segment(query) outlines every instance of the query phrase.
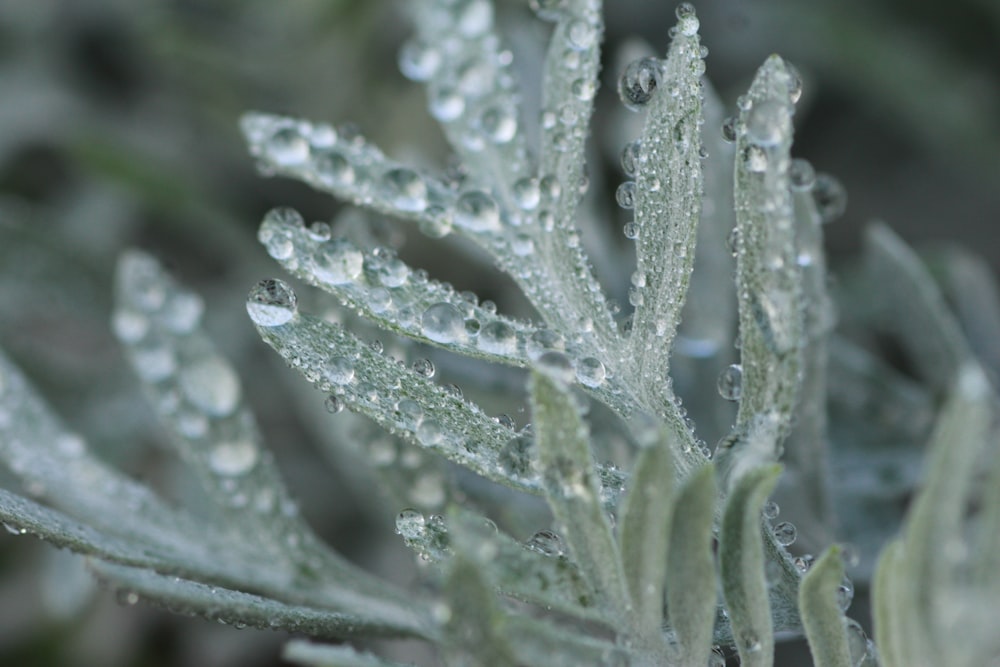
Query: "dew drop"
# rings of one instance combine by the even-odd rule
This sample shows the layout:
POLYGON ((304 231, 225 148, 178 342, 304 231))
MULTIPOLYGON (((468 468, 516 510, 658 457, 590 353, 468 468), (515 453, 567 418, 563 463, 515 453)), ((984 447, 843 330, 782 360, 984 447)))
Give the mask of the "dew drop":
POLYGON ((497 231, 500 227, 500 212, 499 207, 495 199, 487 193, 479 190, 473 190, 462 193, 456 202, 454 220, 456 224, 471 231, 478 232, 497 231))
POLYGON ((362 273, 364 257, 360 251, 350 242, 345 239, 336 239, 318 246, 312 254, 312 271, 316 278, 329 285, 341 285, 353 283, 362 273))
POLYGON ((334 357, 326 366, 324 374, 327 380, 333 384, 338 385, 346 385, 352 382, 355 376, 354 363, 349 357, 334 357))
POLYGON ((116 310, 112 318, 112 329, 117 338, 122 342, 128 344, 133 344, 138 342, 144 338, 150 329, 150 322, 148 318, 142 314, 131 310, 120 309, 116 310))
POLYGON ((767 501, 763 508, 763 514, 765 518, 772 520, 778 517, 780 513, 780 507, 776 502, 772 501, 767 501))
POLYGON ((535 361, 539 370, 558 382, 569 384, 574 380, 575 374, 571 360, 565 353, 553 350, 549 350, 540 354, 535 361))
POLYGON ((324 404, 326 411, 331 414, 336 414, 340 412, 344 409, 344 403, 339 397, 331 394, 326 397, 324 404))
POLYGON ((448 122, 453 121, 460 117, 465 111, 465 101, 458 91, 449 86, 441 85, 432 88, 430 93, 429 108, 431 114, 440 122, 448 122))
POLYGON ((438 70, 442 62, 441 54, 439 50, 427 44, 412 38, 404 44, 399 53, 398 64, 403 75, 414 81, 421 82, 429 80, 438 70))
POLYGON ((125 606, 134 606, 139 602, 140 598, 139 594, 135 591, 123 588, 120 588, 115 591, 115 598, 118 604, 125 606))
POLYGON ((761 146, 775 146, 781 141, 783 128, 787 120, 787 111, 779 102, 769 99, 754 105, 748 114, 746 124, 747 138, 752 142, 761 146))
POLYGON ((249 293, 246 304, 247 310, 253 322, 260 326, 270 327, 285 324, 297 315, 297 297, 289 285, 283 281, 276 279, 266 279, 259 282, 249 293))
POLYGON ((396 410, 399 414, 399 418, 402 426, 412 430, 417 428, 423 419, 423 409, 420 404, 411 399, 401 399, 396 406, 396 410))
POLYGON ((825 173, 816 175, 813 191, 813 195, 821 220, 825 224, 840 218, 845 212, 847 204, 847 193, 845 187, 834 177, 825 173))
POLYGON ((418 173, 411 169, 403 167, 398 167, 388 170, 383 176, 383 181, 391 203, 400 210, 414 212, 423 211, 427 206, 427 188, 425 182, 418 173))
POLYGON ((571 91, 577 99, 584 101, 588 101, 593 99, 596 93, 596 86, 593 80, 585 78, 581 78, 573 81, 571 85, 571 91))
POLYGON ((626 144, 622 150, 620 158, 622 169, 625 175, 631 178, 635 177, 637 172, 641 157, 641 141, 637 140, 626 144))
POLYGON ((249 472, 255 465, 258 459, 258 451, 253 442, 242 439, 233 441, 219 443, 213 447, 209 455, 209 465, 216 474, 229 477, 237 477, 249 472))
POLYGON ((477 341, 477 346, 482 350, 488 353, 506 355, 515 353, 517 346, 517 339, 515 330, 508 324, 500 320, 493 320, 481 328, 477 341))
POLYGON ((606 369, 603 363, 599 359, 592 357, 586 357, 577 361, 576 368, 576 376, 578 381, 583 385, 592 388, 600 387, 604 382, 606 378, 606 369))
POLYGON ((591 48, 595 43, 597 38, 595 29, 591 24, 583 20, 576 20, 571 23, 568 29, 567 34, 569 44, 574 50, 583 51, 591 48))
POLYGON ((433 363, 429 359, 421 358, 414 361, 411 366, 412 370, 419 375, 428 379, 434 377, 436 370, 433 363))
POLYGON ((566 10, 567 0, 530 0, 529 3, 531 7, 541 19, 549 21, 555 21, 560 19, 566 10))
POLYGON ((428 339, 440 343, 454 343, 463 340, 465 336, 464 316, 456 307, 446 302, 439 302, 432 305, 425 310, 421 319, 424 334, 428 339))
POLYGON ((517 234, 511 241, 511 249, 516 256, 523 257, 530 255, 534 252, 534 243, 531 237, 526 234, 517 234))
POLYGON ((285 125, 277 127, 267 141, 264 147, 267 155, 274 163, 281 167, 289 167, 299 165, 308 160, 310 148, 308 143, 295 126, 285 125))
POLYGON ((804 159, 798 158, 791 160, 788 173, 791 189, 797 191, 807 191, 812 189, 815 185, 816 175, 811 163, 804 159))
POLYGON ((616 201, 621 208, 628 210, 634 208, 636 200, 636 183, 633 181, 625 181, 619 185, 615 193, 616 201))
POLYGON ((530 177, 525 177, 518 180, 514 183, 512 192, 516 204, 523 210, 534 210, 538 205, 541 198, 541 192, 538 180, 530 177))
POLYGON ((565 555, 566 551, 565 546, 560 536, 551 530, 542 530, 535 533, 526 541, 525 546, 529 549, 549 557, 559 557, 565 555))
POLYGON ((421 422, 416 431, 416 435, 421 444, 428 446, 433 446, 440 443, 444 438, 444 432, 440 424, 436 421, 432 419, 428 419, 421 422))
POLYGON ((631 111, 639 111, 650 101, 660 80, 662 69, 660 61, 655 58, 648 57, 636 60, 629 64, 619 80, 619 95, 624 105, 631 111))
POLYGON ((179 384, 184 395, 196 408, 211 416, 220 417, 233 413, 239 402, 241 391, 238 377, 229 365, 217 358, 210 357, 200 361, 185 365, 180 373, 179 384))
POLYGON ((633 221, 630 221, 623 226, 623 232, 626 237, 633 240, 637 239, 639 237, 640 229, 639 224, 633 221))
POLYGON ((767 167, 767 155, 764 149, 758 145, 752 144, 747 146, 744 152, 744 163, 747 170, 751 172, 758 173, 766 171, 767 167))
POLYGON ((426 530, 426 520, 423 514, 417 510, 413 509, 403 509, 397 516, 395 522, 395 532, 407 539, 418 539, 422 537, 426 530))
POLYGON ((132 353, 134 365, 137 373, 144 381, 152 383, 163 381, 172 375, 177 370, 177 360, 174 351, 164 345, 155 345, 136 349, 132 353))
POLYGON ((796 541, 797 533, 795 526, 790 522, 785 521, 778 524, 773 527, 773 533, 776 541, 781 545, 786 547, 791 545, 796 541))
POLYGON ((738 364, 732 364, 720 373, 717 382, 717 388, 721 397, 728 401, 739 401, 742 393, 742 367, 738 364))
POLYGON ((318 180, 323 184, 329 186, 347 186, 353 184, 355 180, 355 172, 352 165, 340 152, 332 150, 325 150, 317 154, 314 159, 314 169, 318 180))
POLYGON ((736 119, 733 117, 727 117, 723 122, 721 128, 722 138, 728 143, 733 143, 736 139, 736 119))
POLYGON ((694 6, 688 2, 683 2, 677 6, 675 14, 678 20, 678 32, 685 36, 694 36, 697 32, 700 26, 699 18, 697 18, 694 6))
POLYGON ((505 106, 493 106, 484 110, 480 118, 480 126, 488 139, 494 143, 499 144, 507 143, 513 139, 517 130, 517 121, 513 112, 505 106))

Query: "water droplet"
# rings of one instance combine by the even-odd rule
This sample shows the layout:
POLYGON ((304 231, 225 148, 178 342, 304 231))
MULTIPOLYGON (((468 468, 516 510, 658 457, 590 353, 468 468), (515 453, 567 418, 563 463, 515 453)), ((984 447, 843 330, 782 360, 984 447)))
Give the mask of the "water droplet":
POLYGON ((397 516, 395 522, 395 532, 407 539, 418 539, 422 537, 426 530, 426 520, 423 514, 417 510, 413 509, 403 509, 397 516))
POLYGON ((329 361, 326 367, 324 375, 329 382, 336 385, 345 385, 351 383, 355 376, 354 363, 350 358, 344 357, 335 357, 329 361))
POLYGON ((821 220, 825 224, 840 218, 845 212, 847 204, 847 193, 845 187, 834 177, 825 173, 816 175, 813 191, 813 195, 821 220))
POLYGON ((660 80, 662 70, 660 61, 654 58, 647 57, 634 61, 628 65, 619 82, 619 95, 624 105, 631 111, 638 111, 650 101, 660 80))
POLYGON ((362 274, 364 258, 361 252, 350 242, 345 239, 336 239, 317 246, 312 255, 312 271, 315 277, 320 281, 330 285, 341 285, 353 283, 362 274))
POLYGON ((538 180, 530 177, 525 177, 516 181, 513 186, 512 193, 516 204, 523 210, 534 210, 538 205, 541 198, 541 192, 538 180))
POLYGON ((840 609, 845 612, 850 606, 853 600, 855 592, 853 581, 845 574, 837 591, 837 599, 840 609))
POLYGON ((333 150, 324 150, 315 155, 313 165, 317 178, 323 184, 329 186, 347 186, 353 184, 355 180, 355 171, 352 165, 340 152, 333 150))
POLYGON ((713 647, 712 651, 709 656, 707 667, 726 667, 726 658, 720 647, 713 647))
POLYGON ((540 371, 559 382, 568 384, 574 381, 575 374, 571 360, 565 353, 553 350, 549 350, 540 354, 535 361, 537 366, 540 371))
POLYGON ((135 349, 132 354, 133 364, 138 375, 146 382, 155 383, 165 380, 175 372, 177 367, 177 360, 174 351, 164 345, 154 345, 135 349))
POLYGON ((285 324, 297 315, 297 298, 294 292, 288 284, 278 279, 266 279, 259 282, 249 293, 246 304, 247 310, 253 322, 260 326, 270 327, 285 324))
POLYGON ((513 139, 517 130, 517 120, 512 110, 505 106, 494 106, 486 108, 480 117, 480 126, 488 139, 494 143, 499 144, 507 143, 513 139))
POLYGON ((780 513, 780 507, 776 502, 772 501, 767 501, 763 508, 763 514, 765 518, 772 520, 778 517, 780 513))
POLYGON ((330 394, 326 397, 324 404, 326 411, 331 414, 336 414, 340 412, 344 409, 344 404, 342 400, 335 395, 330 394))
POLYGON ((487 0, 465 0, 457 7, 456 24, 460 34, 468 39, 478 37, 487 31, 493 24, 493 4, 487 0))
POLYGON ((803 80, 801 74, 797 68, 785 60, 784 64, 789 76, 788 86, 788 90, 790 101, 795 105, 801 97, 803 90, 803 80))
POLYGON ((427 188, 425 182, 417 172, 411 169, 403 167, 398 167, 388 170, 383 176, 383 181, 391 203, 400 210, 416 212, 423 211, 427 206, 427 188))
POLYGON ((571 85, 571 91, 577 99, 584 101, 588 101, 593 99, 596 93, 596 86, 594 80, 587 78, 581 78, 573 81, 571 85))
POLYGON ((742 367, 738 364, 732 364, 720 373, 717 382, 717 388, 723 399, 730 401, 739 401, 742 393, 742 367))
POLYGON ((736 139, 736 119, 733 117, 727 117, 723 122, 721 128, 722 138, 728 143, 733 143, 736 139))
POLYGON ((603 384, 606 378, 606 369, 603 363, 599 359, 592 357, 586 357, 577 361, 576 368, 576 375, 577 379, 582 385, 593 388, 598 387, 603 384))
POLYGON ((516 256, 523 257, 528 256, 534 252, 534 243, 531 237, 526 234, 517 234, 511 241, 511 249, 516 256))
POLYGON ((120 588, 115 591, 115 597, 118 604, 125 606, 134 606, 139 602, 140 598, 139 594, 135 591, 123 588, 120 588))
POLYGON ((797 191, 807 191, 813 188, 815 184, 816 175, 811 163, 804 159, 797 158, 790 161, 788 173, 791 189, 797 191))
POLYGON ((465 111, 465 100, 454 88, 444 85, 431 87, 429 95, 429 111, 439 122, 448 122, 453 121, 460 117, 465 111))
POLYGON ((637 140, 625 145, 622 150, 620 158, 622 169, 625 175, 632 179, 636 175, 641 158, 641 141, 637 140))
POLYGON ((593 25, 583 20, 576 20, 571 23, 567 32, 568 41, 571 48, 575 50, 581 51, 589 49, 594 46, 597 38, 596 31, 593 25))
POLYGON ((411 367, 414 372, 423 377, 428 378, 433 378, 436 370, 432 362, 429 359, 421 358, 414 361, 411 367))
POLYGON ((626 237, 633 240, 637 239, 639 237, 640 229, 639 224, 633 221, 630 221, 623 226, 623 232, 626 237))
POLYGON ((781 141, 784 127, 787 122, 787 109, 777 101, 768 99, 754 105, 748 114, 746 124, 747 138, 752 142, 761 146, 775 146, 781 141))
POLYGON ((561 537, 551 530, 540 530, 532 535, 526 542, 525 545, 528 549, 549 557, 559 557, 565 555, 566 549, 561 537))
POLYGON ((500 209, 495 199, 487 193, 479 190, 473 190, 462 193, 456 202, 454 220, 456 224, 471 231, 478 232, 497 231, 500 227, 500 209))
POLYGON ((268 158, 280 167, 289 167, 299 165, 305 162, 309 157, 310 148, 309 144, 296 127, 289 125, 281 125, 275 129, 264 146, 268 158))
POLYGON ((424 312, 421 319, 424 334, 428 339, 440 343, 456 343, 465 339, 464 314, 451 304, 446 302, 438 302, 427 308, 424 312))
POLYGON ((517 350, 517 338, 515 330, 508 324, 500 320, 493 320, 481 328, 477 341, 478 347, 484 351, 489 353, 505 355, 512 354, 517 350))
POLYGON ((688 2, 683 2, 677 6, 675 14, 678 20, 678 32, 685 36, 694 36, 697 32, 700 26, 699 18, 697 18, 694 6, 688 2))
POLYGON ((209 425, 209 421, 204 413, 192 410, 179 413, 176 418, 176 427, 181 436, 190 439, 199 439, 203 437, 208 433, 209 425))
POLYGON ((441 442, 444 438, 444 432, 440 424, 436 421, 432 419, 426 419, 420 423, 416 430, 416 436, 420 443, 426 446, 433 446, 441 442))
POLYGON ((620 207, 627 210, 634 208, 636 201, 636 183, 633 181, 625 181, 618 186, 615 196, 617 202, 620 207))
POLYGON ((804 554, 793 559, 793 564, 800 573, 806 573, 812 566, 814 558, 811 554, 804 554))
POLYGON ((786 547, 791 545, 796 541, 797 533, 795 526, 791 523, 786 521, 778 524, 773 527, 773 533, 776 541, 781 545, 786 547))
POLYGON ((179 382, 181 390, 187 399, 198 409, 211 416, 219 417, 228 415, 235 410, 239 402, 241 391, 238 377, 228 364, 216 357, 209 357, 200 361, 186 364, 181 370, 179 382))
POLYGON ((415 39, 411 39, 404 44, 399 53, 398 62, 399 67, 404 76, 414 81, 421 82, 429 80, 438 70, 442 62, 442 57, 440 51, 432 46, 415 39))
POLYGON ((399 418, 402 426, 408 429, 415 430, 419 425, 423 418, 423 409, 420 404, 411 399, 401 399, 396 406, 396 410, 399 414, 399 418))
POLYGON ((233 477, 240 476, 250 471, 255 465, 258 459, 258 451, 254 443, 248 440, 243 439, 216 444, 209 454, 209 465, 215 473, 222 476, 233 477))
POLYGON ((531 7, 541 19, 549 21, 555 21, 560 19, 566 10, 567 0, 530 0, 529 4, 531 7))

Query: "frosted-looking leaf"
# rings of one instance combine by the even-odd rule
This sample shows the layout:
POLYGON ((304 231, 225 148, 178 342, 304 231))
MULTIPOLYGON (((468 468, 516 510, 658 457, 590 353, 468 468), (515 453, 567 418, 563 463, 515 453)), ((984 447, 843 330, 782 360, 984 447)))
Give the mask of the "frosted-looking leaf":
POLYGON ((538 462, 546 492, 546 498, 557 520, 561 525, 573 557, 582 574, 621 623, 629 623, 632 607, 618 549, 601 502, 601 486, 589 447, 587 429, 566 388, 545 374, 534 372, 531 381, 532 414, 535 421, 538 462))
POLYGON ((321 644, 299 639, 294 639, 285 644, 282 651, 282 659, 292 663, 306 667, 409 667, 402 663, 386 660, 368 652, 361 652, 347 645, 331 645, 321 644))
POLYGON ((844 569, 840 547, 831 547, 815 562, 803 578, 799 594, 799 601, 804 629, 816 667, 854 667, 848 644, 847 621, 838 603, 837 592, 844 576, 844 569))
POLYGON ((643 400, 659 414, 672 399, 669 384, 669 358, 695 257, 695 246, 703 192, 701 127, 703 122, 700 77, 705 72, 697 32, 676 30, 664 63, 655 62, 660 80, 646 106, 648 110, 636 167, 635 223, 639 226, 636 240, 637 272, 643 279, 634 287, 641 298, 636 305, 628 356, 637 365, 636 375, 643 389, 643 400))

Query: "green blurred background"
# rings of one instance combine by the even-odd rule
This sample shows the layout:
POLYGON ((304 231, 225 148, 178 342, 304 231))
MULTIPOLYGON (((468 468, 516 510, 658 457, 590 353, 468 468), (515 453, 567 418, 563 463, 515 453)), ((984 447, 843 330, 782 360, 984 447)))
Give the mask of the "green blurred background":
MULTIPOLYGON (((404 0, 0 0, 0 346, 31 376, 71 427, 81 432, 102 455, 169 494, 180 493, 150 411, 135 399, 136 387, 108 330, 113 265, 123 247, 144 247, 207 299, 206 325, 247 381, 247 395, 307 516, 341 551, 372 568, 408 572, 410 558, 391 537, 391 518, 399 508, 379 508, 352 489, 351 475, 321 465, 299 414, 322 405, 301 405, 298 381, 257 340, 244 316, 243 295, 257 279, 281 274, 254 239, 263 212, 276 205, 295 205, 309 219, 330 219, 341 205, 294 182, 258 177, 237 130, 238 115, 250 108, 339 123, 351 121, 393 156, 445 165, 448 150, 426 111, 422 90, 396 72, 396 52, 408 33, 404 0)), ((1000 71, 1000 0, 910 1, 706 0, 697 4, 710 77, 730 109, 768 53, 780 53, 799 67, 806 85, 797 116, 796 154, 840 178, 850 194, 847 215, 826 229, 835 264, 857 252, 862 227, 878 216, 910 240, 959 242, 1000 264, 1000 71)), ((0 665, 276 665, 283 636, 175 618, 144 605, 123 608, 109 592, 92 594, 77 560, 25 539, 0 536, 0 665)), ((662 54, 673 19, 673 4, 638 0, 609 1, 605 67, 593 132, 592 191, 609 202, 621 175, 616 154, 632 127, 613 92, 623 53, 642 39, 662 54)), ((548 26, 533 19, 525 1, 499 0, 497 16, 528 82, 538 81, 533 56, 541 52, 548 26)), ((493 278, 443 275, 502 303, 493 278)), ((629 272, 608 290, 622 298, 629 272)), ((625 219, 610 208, 609 224, 620 226, 625 219)))

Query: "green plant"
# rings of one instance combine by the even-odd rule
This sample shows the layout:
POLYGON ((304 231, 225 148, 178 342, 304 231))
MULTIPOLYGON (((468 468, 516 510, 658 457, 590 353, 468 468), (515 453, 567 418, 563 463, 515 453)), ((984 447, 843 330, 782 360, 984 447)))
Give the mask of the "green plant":
MULTIPOLYGON (((173 507, 92 456, 79 438, 65 431, 10 362, 0 366, 0 453, 31 497, 0 491, 0 514, 5 524, 90 556, 94 573, 130 595, 238 624, 294 630, 317 638, 416 637, 436 646, 447 664, 723 664, 713 645, 735 648, 744 664, 771 665, 776 633, 806 633, 817 665, 875 664, 874 648, 844 613, 853 596, 839 546, 827 546, 837 532, 827 457, 826 392, 884 384, 880 405, 909 408, 928 397, 858 347, 828 340, 835 316, 826 289, 820 225, 844 203, 836 183, 790 155, 794 107, 802 86, 793 68, 776 56, 765 61, 731 121, 706 83, 695 11, 682 4, 667 59, 642 58, 626 68, 619 91, 626 105, 646 113, 642 136, 625 148, 618 203, 636 216, 625 228, 637 254, 627 316, 607 302, 587 255, 616 270, 628 261, 581 200, 586 181, 583 154, 597 81, 600 7, 590 0, 539 1, 538 14, 556 23, 543 76, 544 101, 537 127, 521 111, 509 57, 493 31, 492 4, 483 0, 414 2, 418 35, 402 52, 404 72, 428 83, 430 106, 462 163, 460 172, 445 175, 396 163, 351 130, 254 113, 242 121, 252 152, 267 172, 293 176, 371 210, 415 223, 431 238, 457 237, 516 281, 537 316, 517 320, 406 265, 363 224, 309 225, 288 208, 269 213, 258 233, 269 254, 294 276, 332 294, 347 308, 319 318, 299 312, 293 288, 279 280, 261 281, 250 294, 246 307, 263 340, 325 394, 341 428, 401 511, 396 530, 426 563, 427 588, 418 594, 383 582, 326 548, 301 519, 261 441, 235 373, 199 328, 201 300, 173 282, 150 256, 131 250, 119 262, 113 326, 188 467, 202 482, 197 511, 173 507), (434 359, 486 403, 517 392, 526 377, 531 426, 492 416, 453 388, 435 382, 435 364, 422 344, 442 352, 434 359), (786 463, 781 506, 820 558, 788 552, 797 530, 766 500, 779 482, 779 458, 786 463), (713 452, 697 434, 723 423, 717 391, 739 404, 735 423, 713 452), (482 366, 455 365, 456 355, 524 370, 524 376, 497 374, 475 385, 482 366), (395 338, 387 345, 364 342, 356 315, 395 338), (670 379, 688 384, 690 420, 670 379), (727 358, 738 325, 740 364, 727 358)), ((903 534, 884 554, 875 580, 876 630, 884 664, 982 664, 997 657, 987 621, 996 599, 997 472, 977 477, 975 459, 985 447, 995 398, 970 346, 920 261, 885 228, 870 233, 871 272, 879 281, 878 310, 895 309, 888 321, 932 393, 949 396, 932 441, 933 468, 903 534)), ((390 665, 353 649, 292 642, 286 656, 303 664, 390 665)), ((866 537, 867 519, 848 506, 840 531, 866 537)), ((954 272, 974 265, 957 255, 942 264, 954 272)), ((862 481, 848 492, 864 500, 876 492, 862 481)))

